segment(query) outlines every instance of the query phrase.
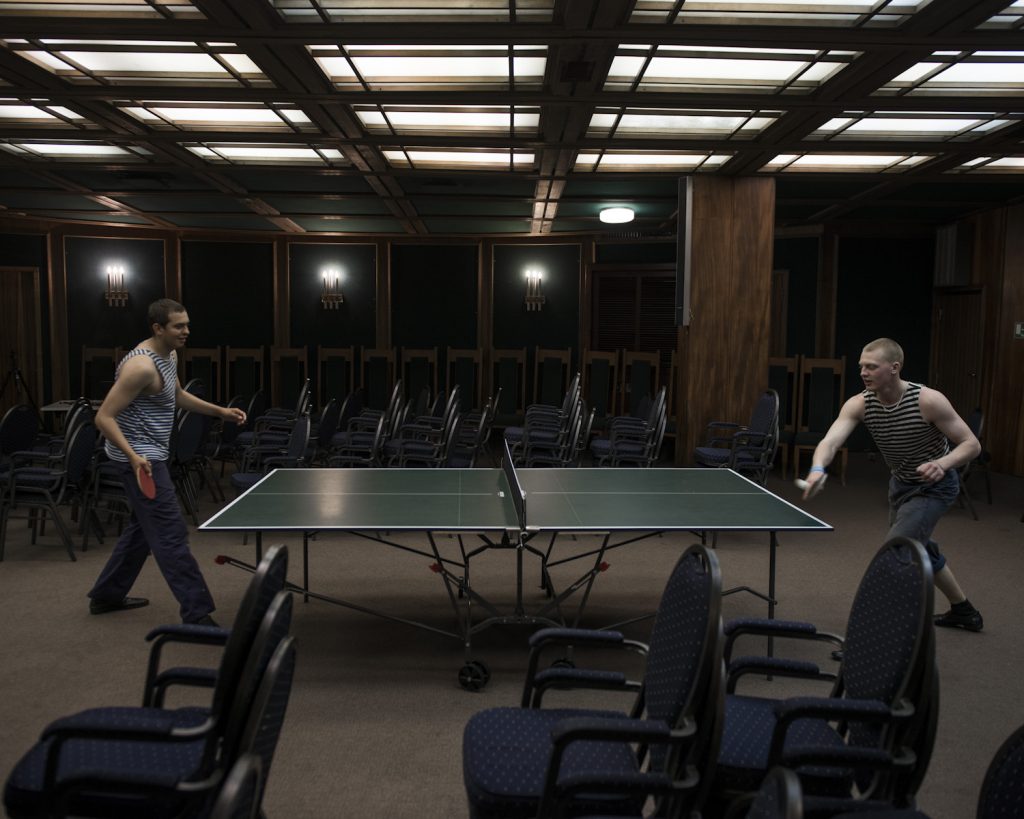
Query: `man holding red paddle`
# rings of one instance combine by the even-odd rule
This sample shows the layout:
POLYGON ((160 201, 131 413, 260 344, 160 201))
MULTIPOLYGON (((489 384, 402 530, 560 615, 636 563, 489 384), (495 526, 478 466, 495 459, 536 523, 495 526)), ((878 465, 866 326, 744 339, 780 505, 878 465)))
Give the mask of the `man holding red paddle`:
POLYGON ((242 425, 247 418, 241 409, 216 406, 184 391, 177 380, 177 350, 183 348, 189 335, 189 317, 183 305, 170 299, 160 299, 149 306, 148 319, 153 334, 126 355, 119 365, 115 382, 96 414, 96 426, 104 436, 106 453, 118 466, 132 510, 132 517, 90 593, 90 613, 101 614, 146 606, 148 599, 127 596, 150 552, 179 604, 182 622, 216 626, 211 616, 216 606, 189 546, 188 534, 168 468, 170 438, 177 407, 242 425))

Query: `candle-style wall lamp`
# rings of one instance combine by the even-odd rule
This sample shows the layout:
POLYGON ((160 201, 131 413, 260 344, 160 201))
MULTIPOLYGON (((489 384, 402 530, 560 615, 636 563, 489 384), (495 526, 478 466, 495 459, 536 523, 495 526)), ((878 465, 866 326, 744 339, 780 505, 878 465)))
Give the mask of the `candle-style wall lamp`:
POLYGON ((104 292, 104 297, 108 306, 113 307, 126 307, 129 294, 127 290, 125 276, 125 265, 117 263, 106 265, 106 288, 104 292))
POLYGON ((344 296, 341 289, 341 283, 342 275, 340 270, 336 268, 325 268, 322 272, 322 279, 323 283, 321 297, 321 301, 323 309, 334 310, 339 309, 340 305, 344 303, 344 296))
POLYGON ((542 282, 543 274, 540 269, 532 268, 526 270, 525 274, 526 278, 526 291, 525 302, 527 311, 540 311, 545 302, 545 298, 542 292, 542 282))

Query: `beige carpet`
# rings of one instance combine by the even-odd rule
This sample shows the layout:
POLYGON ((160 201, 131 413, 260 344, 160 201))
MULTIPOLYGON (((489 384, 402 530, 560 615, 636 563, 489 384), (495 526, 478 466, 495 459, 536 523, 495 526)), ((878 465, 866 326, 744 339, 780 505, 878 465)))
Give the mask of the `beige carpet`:
MULTIPOLYGON (((456 682, 464 651, 457 639, 315 601, 296 607, 293 630, 298 638, 298 668, 291 704, 264 805, 268 816, 281 818, 362 817, 441 819, 466 815, 461 774, 461 730, 475 710, 518 702, 529 627, 494 627, 474 635, 472 655, 489 665, 493 679, 483 692, 467 693, 456 682)), ((90 617, 85 594, 110 551, 110 540, 69 562, 52 529, 33 546, 22 521, 9 526, 6 559, 0 566, 0 598, 3 602, 0 719, 5 740, 0 749, 0 769, 6 774, 49 720, 84 707, 138 702, 147 656, 146 631, 159 623, 177 621, 176 605, 151 561, 133 592, 152 598, 148 609, 90 617)), ((971 818, 984 772, 997 746, 1024 718, 1021 678, 1024 650, 1020 632, 1020 580, 1024 575, 1024 479, 995 475, 993 506, 978 500, 979 522, 955 507, 941 523, 937 535, 959 580, 986 617, 983 634, 942 631, 937 636, 943 702, 936 749, 919 801, 933 819, 971 818)), ((886 530, 885 469, 880 463, 854 453, 847 487, 834 480, 810 510, 836 527, 833 533, 780 536, 777 617, 812 620, 825 629, 841 632, 859 577, 886 530)), ((452 632, 455 616, 429 559, 353 538, 330 537, 312 544, 312 573, 316 590, 452 632)), ((692 537, 665 536, 623 548, 609 556, 610 569, 598 578, 584 623, 600 626, 652 610, 671 565, 692 537)), ((233 536, 194 533, 192 543, 219 605, 218 619, 229 624, 249 574, 213 562, 219 552, 250 560, 254 549, 233 536)), ((767 535, 741 534, 720 537, 718 551, 726 585, 764 587, 767 569, 767 535)), ((501 604, 510 602, 513 553, 492 551, 473 560, 475 587, 501 604)), ((763 614, 764 604, 742 593, 725 598, 725 617, 763 614)), ((527 562, 526 598, 530 606, 542 602, 534 565, 527 562)), ((769 479, 769 488, 794 501, 797 491, 776 475, 769 479)), ((301 542, 292 538, 291 579, 301 578, 301 542)), ((797 690, 792 680, 751 684, 778 693, 797 690)), ((628 630, 641 637, 650 624, 640 623, 628 630)), ((454 539, 441 539, 443 550, 458 549, 454 539)), ((180 658, 202 661, 197 648, 180 658)), ((571 572, 562 568, 555 579, 565 581, 571 572)), ((216 509, 206 496, 204 516, 216 509)), ((581 548, 583 540, 559 548, 581 548)), ((395 538, 413 545, 413 536, 395 538)))

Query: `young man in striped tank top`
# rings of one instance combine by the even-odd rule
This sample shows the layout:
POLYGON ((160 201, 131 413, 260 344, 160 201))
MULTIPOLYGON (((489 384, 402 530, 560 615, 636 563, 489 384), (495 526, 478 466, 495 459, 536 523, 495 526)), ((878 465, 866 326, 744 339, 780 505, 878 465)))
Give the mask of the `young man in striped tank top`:
POLYGON ((958 468, 972 461, 981 451, 980 443, 943 393, 902 379, 903 349, 892 339, 880 338, 866 345, 858 362, 865 390, 849 399, 815 451, 804 494, 807 498, 845 441, 860 421, 865 423, 891 471, 889 494, 891 527, 887 537, 906 536, 924 544, 933 565, 935 585, 949 599, 950 611, 935 617, 935 625, 979 631, 984 627, 981 614, 968 600, 931 535, 940 517, 956 500, 959 490, 958 468))
POLYGON ((210 615, 216 607, 198 565, 189 548, 187 527, 183 518, 168 467, 171 432, 177 407, 242 425, 246 419, 243 410, 217 406, 184 391, 177 380, 177 350, 183 349, 189 334, 189 318, 184 306, 170 299, 160 299, 149 306, 148 317, 153 335, 128 353, 118 366, 115 382, 96 414, 95 424, 106 440, 105 450, 118 469, 133 515, 89 594, 91 613, 98 614, 147 606, 146 598, 127 596, 150 552, 179 604, 182 622, 216 625, 210 615), (142 494, 135 475, 140 468, 153 477, 157 494, 151 501, 142 494))

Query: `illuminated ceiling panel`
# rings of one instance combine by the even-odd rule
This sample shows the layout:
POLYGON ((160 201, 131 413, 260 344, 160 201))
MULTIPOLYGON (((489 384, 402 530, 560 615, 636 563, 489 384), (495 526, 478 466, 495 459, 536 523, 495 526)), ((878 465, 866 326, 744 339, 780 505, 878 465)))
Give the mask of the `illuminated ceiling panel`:
POLYGON ((201 12, 191 3, 186 0, 115 0, 111 2, 94 2, 90 0, 0 0, 0 16, 10 15, 14 16, 45 15, 59 14, 87 18, 97 17, 101 18, 182 19, 205 19, 201 12))
POLYGON ((623 45, 619 47, 608 74, 604 90, 671 91, 690 91, 716 93, 739 91, 762 93, 809 93, 842 70, 855 56, 848 52, 821 52, 810 50, 723 48, 713 50, 674 46, 623 45))
POLYGON ((268 144, 252 145, 237 143, 206 143, 202 145, 188 144, 184 145, 192 152, 210 162, 217 162, 247 164, 283 164, 335 166, 345 166, 349 164, 341 152, 336 149, 331 149, 307 146, 280 145, 276 146, 268 144))
POLYGON ((540 119, 539 108, 516 108, 514 114, 509 106, 477 107, 405 106, 355 106, 355 112, 364 126, 371 132, 418 133, 474 133, 511 134, 514 128, 516 133, 536 134, 540 119))
POLYGON ((1024 52, 935 52, 929 60, 920 62, 903 72, 881 87, 876 94, 941 95, 1019 95, 1024 93, 1024 52))
POLYGON ((494 169, 498 170, 512 168, 529 170, 532 166, 535 158, 533 152, 498 150, 435 150, 410 148, 405 150, 387 149, 382 151, 390 164, 396 167, 421 167, 494 169))
POLYGON ((717 112, 629 109, 624 112, 606 109, 600 109, 592 115, 587 135, 591 137, 603 136, 669 138, 735 137, 752 139, 761 131, 776 121, 782 113, 775 111, 741 112, 737 111, 717 112))
POLYGON ((513 4, 506 0, 434 0, 430 2, 412 2, 408 0, 271 0, 274 7, 286 21, 299 23, 324 22, 372 23, 377 22, 520 22, 545 23, 551 20, 554 0, 517 0, 513 4))
POLYGON ((882 173, 903 171, 933 157, 923 155, 917 156, 910 155, 840 154, 821 154, 807 153, 778 155, 760 170, 765 171, 862 172, 869 171, 882 173))
POLYGON ((21 56, 64 80, 78 84, 134 83, 147 82, 161 83, 230 84, 268 85, 269 81, 261 72, 255 62, 233 43, 201 43, 174 41, 61 40, 41 40, 30 43, 24 40, 0 41, 21 56))
POLYGON ((155 128, 204 129, 214 127, 223 127, 241 131, 263 129, 290 131, 295 130, 313 130, 308 116, 295 106, 276 106, 220 102, 203 103, 191 102, 163 102, 159 103, 148 103, 142 106, 120 103, 119 108, 155 128))
POLYGON ((1007 114, 1000 116, 989 114, 973 115, 937 112, 931 113, 902 113, 879 112, 869 115, 851 113, 846 116, 833 118, 811 134, 811 138, 845 139, 880 138, 907 138, 945 140, 951 139, 968 140, 980 138, 999 129, 1019 122, 1024 118, 1024 114, 1007 114))
POLYGON ((338 88, 368 88, 378 90, 407 88, 419 90, 475 88, 502 89, 540 88, 545 74, 546 46, 412 46, 354 45, 350 46, 310 45, 309 50, 320 67, 338 88))
POLYGON ((673 0, 638 0, 630 22, 643 23, 673 23, 730 25, 855 26, 891 27, 906 22, 913 13, 927 6, 930 0, 812 0, 688 0, 677 10, 678 3, 673 0))
POLYGON ((729 159, 729 155, 694 152, 602 152, 581 151, 576 158, 575 170, 580 171, 615 172, 632 171, 692 170, 707 169, 720 165, 729 159))

